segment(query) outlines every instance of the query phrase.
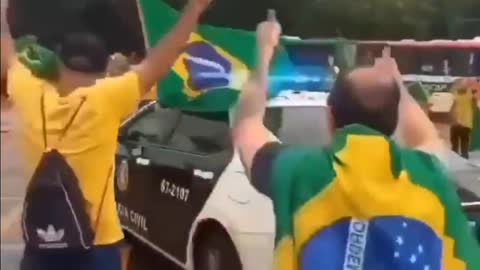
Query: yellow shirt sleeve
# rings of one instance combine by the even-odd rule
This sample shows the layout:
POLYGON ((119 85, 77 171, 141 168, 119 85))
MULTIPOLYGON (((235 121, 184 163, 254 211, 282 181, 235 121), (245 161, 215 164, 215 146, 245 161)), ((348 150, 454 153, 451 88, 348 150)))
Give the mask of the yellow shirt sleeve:
POLYGON ((102 106, 104 106, 114 113, 119 119, 123 119, 137 110, 140 99, 140 83, 138 74, 134 71, 130 71, 121 76, 105 78, 100 81, 98 81, 94 88, 98 95, 102 96, 102 106))

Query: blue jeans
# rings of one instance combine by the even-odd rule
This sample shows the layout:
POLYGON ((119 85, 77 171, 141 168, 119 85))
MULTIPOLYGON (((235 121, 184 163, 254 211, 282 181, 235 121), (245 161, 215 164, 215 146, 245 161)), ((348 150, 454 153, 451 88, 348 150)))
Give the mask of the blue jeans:
POLYGON ((87 251, 69 251, 63 250, 59 251, 41 250, 42 251, 25 249, 23 258, 21 264, 20 270, 121 270, 122 268, 120 246, 117 245, 97 247, 87 251))

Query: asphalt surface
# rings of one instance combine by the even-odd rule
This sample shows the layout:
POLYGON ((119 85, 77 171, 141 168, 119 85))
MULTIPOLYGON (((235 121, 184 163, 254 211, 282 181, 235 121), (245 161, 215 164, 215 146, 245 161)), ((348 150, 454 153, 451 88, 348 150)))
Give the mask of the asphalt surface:
POLYGON ((23 175, 22 164, 22 160, 18 152, 17 141, 15 137, 16 133, 13 128, 14 119, 14 115, 9 112, 2 111, 1 119, 2 123, 1 144, 0 148, 1 154, 1 223, 1 269, 10 270, 17 270, 23 249, 23 243, 21 235, 19 219, 22 208, 22 202, 26 185, 26 181, 23 175))
MULTIPOLYGON (((1 110, 1 144, 0 148, 1 156, 1 174, 0 178, 1 186, 1 263, 0 268, 3 270, 18 270, 24 247, 20 227, 20 217, 22 209, 22 205, 27 183, 26 177, 23 172, 22 159, 18 145, 18 132, 15 127, 15 115, 10 111, 1 110)), ((141 245, 135 244, 135 248, 131 257, 130 270, 148 270, 152 269, 173 270, 179 269, 165 259, 141 245)))

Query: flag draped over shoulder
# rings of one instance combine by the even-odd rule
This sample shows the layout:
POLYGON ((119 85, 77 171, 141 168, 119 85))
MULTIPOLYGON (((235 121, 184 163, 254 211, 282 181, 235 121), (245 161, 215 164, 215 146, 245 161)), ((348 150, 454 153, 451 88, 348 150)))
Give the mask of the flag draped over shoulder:
POLYGON ((339 269, 350 270, 360 269, 377 270, 473 270, 480 269, 480 248, 468 226, 467 219, 461 209, 455 188, 441 168, 439 161, 428 155, 416 151, 403 149, 377 132, 359 125, 353 125, 341 130, 335 135, 331 149, 320 149, 289 147, 275 156, 270 180, 276 220, 276 239, 275 270, 335 270, 339 269))
MULTIPOLYGON (((247 31, 201 25, 196 32, 191 35, 184 51, 175 62, 167 77, 158 84, 158 96, 161 103, 167 106, 193 111, 226 111, 236 100, 241 88, 255 64, 256 58, 256 40, 255 33, 247 31)), ((143 16, 143 24, 148 43, 151 48, 175 25, 179 17, 179 13, 160 0, 139 0, 140 6, 143 16)), ((277 57, 277 63, 288 60, 281 52, 277 57)))

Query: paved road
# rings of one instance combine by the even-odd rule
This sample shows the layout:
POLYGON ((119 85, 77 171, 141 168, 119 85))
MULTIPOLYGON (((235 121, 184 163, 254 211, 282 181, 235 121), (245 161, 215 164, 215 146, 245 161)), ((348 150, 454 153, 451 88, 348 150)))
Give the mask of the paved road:
POLYGON ((1 154, 1 229, 1 269, 8 270, 17 270, 19 261, 22 253, 23 247, 19 221, 20 213, 22 209, 22 201, 26 185, 26 181, 23 173, 21 160, 18 150, 16 137, 11 125, 13 118, 11 113, 2 112, 2 123, 1 144, 0 148, 1 154), (8 132, 4 131, 11 130, 8 132))
MULTIPOLYGON (((0 268, 3 270, 18 270, 21 257, 23 250, 23 244, 20 227, 20 216, 22 208, 22 204, 27 182, 22 169, 22 158, 18 150, 18 144, 17 137, 18 133, 14 127, 14 114, 10 112, 2 111, 1 116, 1 144, 0 148, 1 156, 1 226, 1 263, 0 268)), ((134 257, 134 266, 132 270, 147 270, 151 269, 174 270, 179 270, 166 260, 144 248, 137 248, 134 257)))
POLYGON ((477 151, 473 153, 472 152, 470 158, 472 162, 478 166, 480 166, 480 151, 477 151))

